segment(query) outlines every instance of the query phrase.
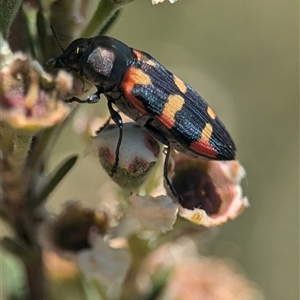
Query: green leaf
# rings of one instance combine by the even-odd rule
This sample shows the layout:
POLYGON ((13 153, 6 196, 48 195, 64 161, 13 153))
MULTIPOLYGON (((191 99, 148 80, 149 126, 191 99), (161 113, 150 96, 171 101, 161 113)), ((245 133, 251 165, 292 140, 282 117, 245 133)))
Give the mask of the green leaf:
POLYGON ((171 271, 166 269, 157 272, 152 279, 153 288, 144 298, 144 300, 152 300, 159 299, 159 297, 162 293, 168 282, 168 279, 170 275, 171 271))
POLYGON ((45 129, 37 134, 32 145, 31 150, 28 156, 26 163, 26 169, 29 173, 34 172, 37 170, 43 169, 44 164, 47 162, 47 158, 49 158, 54 145, 59 135, 64 128, 68 121, 73 117, 77 110, 79 106, 73 108, 65 120, 61 123, 55 126, 45 129))
MULTIPOLYGON (((45 183, 43 188, 40 191, 38 195, 30 195, 29 197, 33 204, 35 206, 39 205, 45 201, 48 196, 55 188, 75 164, 78 158, 76 155, 69 158, 63 162, 61 166, 59 166, 57 170, 53 171, 47 178, 47 182, 45 183)), ((29 188, 30 191, 34 189, 30 188, 29 188)))
POLYGON ((110 28, 111 30, 111 28, 120 16, 122 11, 121 9, 120 9, 116 11, 113 15, 107 22, 101 30, 99 34, 100 35, 105 35, 110 28))
POLYGON ((53 146, 53 139, 58 135, 58 131, 57 126, 47 128, 37 134, 34 138, 32 143, 31 150, 27 158, 26 164, 26 168, 29 172, 33 172, 35 171, 43 165, 45 158, 49 153, 49 148, 53 146))
POLYGON ((8 37, 11 25, 22 3, 22 0, 1 0, 0 19, 0 30, 3 34, 5 39, 8 37))
POLYGON ((29 5, 24 5, 23 4, 22 9, 24 16, 25 23, 24 25, 26 29, 27 35, 27 40, 30 52, 32 58, 37 59, 37 53, 40 51, 38 50, 37 35, 36 23, 37 15, 37 9, 29 5))
POLYGON ((4 211, 3 206, 4 206, 3 203, 0 203, 0 216, 1 220, 7 222, 8 225, 9 223, 9 218, 8 214, 4 211))
POLYGON ((40 50, 39 55, 42 57, 39 57, 39 60, 43 62, 48 58, 50 57, 50 48, 52 47, 49 47, 49 37, 47 27, 48 26, 49 28, 49 24, 47 24, 45 17, 42 11, 43 10, 38 10, 37 15, 37 19, 36 24, 37 22, 37 37, 39 42, 40 50))
POLYGON ((110 20, 115 17, 117 12, 124 6, 129 3, 135 1, 133 0, 101 0, 90 22, 83 32, 82 36, 88 38, 86 37, 91 37, 95 35, 99 32, 105 31, 105 28, 108 24, 109 28, 112 24, 109 24, 110 20))
POLYGON ((32 252, 32 251, 26 244, 19 240, 10 238, 8 237, 4 237, 0 242, 0 246, 7 251, 22 259, 23 260, 24 260, 31 256, 32 252))

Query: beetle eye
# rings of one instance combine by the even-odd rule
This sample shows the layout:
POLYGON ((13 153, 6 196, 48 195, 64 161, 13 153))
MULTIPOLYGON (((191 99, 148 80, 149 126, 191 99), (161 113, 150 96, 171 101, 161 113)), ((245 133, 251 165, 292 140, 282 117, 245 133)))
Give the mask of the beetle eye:
POLYGON ((80 47, 77 47, 75 51, 76 54, 79 54, 81 52, 80 49, 81 51, 80 47))
POLYGON ((68 57, 68 61, 73 63, 78 64, 80 59, 81 59, 81 58, 85 51, 85 49, 86 48, 82 47, 79 46, 74 48, 69 52, 68 57))

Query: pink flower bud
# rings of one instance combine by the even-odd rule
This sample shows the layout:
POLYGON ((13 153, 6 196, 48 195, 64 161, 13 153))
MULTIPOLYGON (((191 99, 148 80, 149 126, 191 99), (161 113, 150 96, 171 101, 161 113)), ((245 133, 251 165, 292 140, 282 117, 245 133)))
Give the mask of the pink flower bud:
MULTIPOLYGON (((160 145, 146 130, 133 123, 125 123, 123 129, 123 137, 119 157, 119 162, 117 170, 112 179, 123 188, 128 189, 134 189, 139 187, 146 179, 149 173, 157 162, 160 151, 160 145)), ((113 125, 108 125, 107 127, 99 132, 95 138, 95 142, 101 164, 106 171, 110 174, 116 158, 115 153, 119 136, 119 130, 117 126, 113 125)))

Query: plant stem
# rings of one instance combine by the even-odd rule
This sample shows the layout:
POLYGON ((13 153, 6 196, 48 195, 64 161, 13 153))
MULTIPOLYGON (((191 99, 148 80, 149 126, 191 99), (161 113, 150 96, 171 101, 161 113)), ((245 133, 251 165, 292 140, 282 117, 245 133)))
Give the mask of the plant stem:
POLYGON ((37 238, 37 226, 36 215, 35 211, 29 208, 25 206, 19 206, 17 211, 14 214, 15 218, 13 223, 13 227, 19 240, 27 246, 28 251, 24 252, 19 255, 22 260, 24 264, 24 269, 27 281, 27 286, 28 300, 44 300, 48 299, 48 292, 46 289, 46 277, 44 271, 44 266, 43 262, 42 249, 38 243, 37 238))
POLYGON ((97 35, 105 26, 108 22, 115 14, 120 8, 135 0, 101 0, 96 11, 93 16, 90 22, 82 34, 82 37, 84 37, 88 38, 97 35))
POLYGON ((117 9, 117 5, 113 2, 115 1, 107 0, 101 0, 97 9, 92 18, 90 22, 83 32, 82 37, 87 37, 85 38, 91 37, 97 34, 113 15, 116 11, 117 9))
POLYGON ((48 298, 47 295, 46 287, 45 276, 43 268, 42 254, 41 249, 38 249, 34 255, 32 259, 25 261, 25 268, 28 286, 29 292, 28 290, 30 300, 44 300, 48 298))

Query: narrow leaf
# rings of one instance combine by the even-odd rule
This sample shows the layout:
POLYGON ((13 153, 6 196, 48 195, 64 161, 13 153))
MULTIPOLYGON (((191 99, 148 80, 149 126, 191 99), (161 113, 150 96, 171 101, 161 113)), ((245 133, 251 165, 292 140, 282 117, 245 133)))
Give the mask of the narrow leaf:
POLYGON ((16 239, 13 239, 8 237, 4 237, 0 242, 1 247, 12 254, 13 254, 22 259, 23 260, 27 258, 31 255, 32 251, 30 250, 28 246, 21 241, 16 239))
POLYGON ((0 30, 3 34, 5 39, 7 39, 9 34, 11 24, 12 24, 17 13, 22 3, 22 0, 1 0, 0 19, 0 30))
POLYGON ((117 10, 107 22, 104 26, 100 31, 99 35, 105 35, 112 27, 118 19, 120 17, 121 13, 122 10, 120 9, 118 10, 117 10))
POLYGON ((56 187, 65 176, 71 169, 74 165, 76 162, 78 158, 76 155, 69 158, 63 162, 61 166, 59 166, 57 170, 53 171, 47 178, 47 181, 42 189, 41 189, 39 194, 33 196, 34 207, 35 206, 39 205, 44 202, 49 195, 56 187))

